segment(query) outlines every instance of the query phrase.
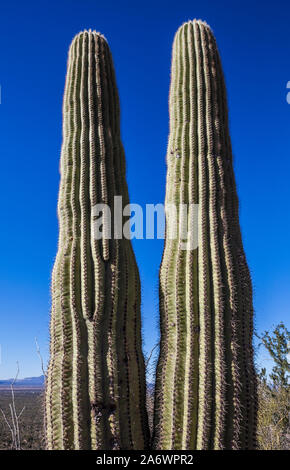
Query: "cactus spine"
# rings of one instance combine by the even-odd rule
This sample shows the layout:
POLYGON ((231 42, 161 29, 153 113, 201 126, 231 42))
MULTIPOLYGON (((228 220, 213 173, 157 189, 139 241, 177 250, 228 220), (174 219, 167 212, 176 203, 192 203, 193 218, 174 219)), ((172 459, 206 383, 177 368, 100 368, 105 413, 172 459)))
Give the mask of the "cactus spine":
MULTIPOLYGON (((167 167, 166 203, 183 204, 199 204, 198 223, 198 248, 194 250, 182 250, 180 232, 175 240, 169 239, 170 213, 167 217, 166 241, 160 271, 160 309, 161 339, 160 354, 157 368, 154 427, 154 447, 158 449, 242 449, 255 448, 256 408, 256 383, 253 359, 252 339, 253 323, 251 280, 244 253, 239 225, 237 196, 234 177, 227 114, 226 94, 221 64, 214 36, 208 26, 203 22, 194 20, 185 24, 177 31, 173 45, 172 72, 170 94, 170 132, 167 156, 167 167)), ((192 224, 190 211, 188 225, 192 224)))
MULTIPOLYGON (((140 287, 138 270, 130 241, 126 239, 106 239, 96 240, 92 233, 93 207, 98 203, 106 203, 113 209, 114 196, 121 195, 125 206, 129 201, 125 173, 125 157, 120 138, 119 103, 111 54, 105 38, 97 32, 85 31, 75 37, 69 50, 68 65, 63 107, 63 139, 60 168, 61 178, 58 207, 60 233, 58 251, 53 271, 52 282, 51 345, 46 391, 46 436, 48 449, 145 449, 148 441, 148 429, 145 402, 145 380, 144 361, 141 348, 140 287)), ((102 232, 106 232, 107 220, 104 216, 102 232)))

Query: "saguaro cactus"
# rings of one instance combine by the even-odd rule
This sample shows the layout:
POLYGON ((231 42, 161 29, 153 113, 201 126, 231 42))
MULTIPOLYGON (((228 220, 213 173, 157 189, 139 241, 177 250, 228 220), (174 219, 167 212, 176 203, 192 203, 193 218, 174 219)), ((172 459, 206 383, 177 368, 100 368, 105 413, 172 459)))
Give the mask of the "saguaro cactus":
POLYGON ((123 196, 123 206, 129 203, 125 172, 125 158, 120 138, 119 103, 111 54, 105 38, 97 32, 85 31, 77 35, 72 42, 69 53, 63 108, 63 140, 60 169, 61 175, 58 210, 60 232, 58 251, 52 275, 52 302, 50 359, 48 371, 46 393, 46 436, 48 449, 143 449, 147 446, 148 430, 145 402, 145 384, 144 361, 141 348, 140 299, 139 275, 130 240, 122 238, 108 240, 107 220, 104 216, 103 239, 95 239, 93 231, 94 206, 98 203, 106 203, 113 209, 114 196, 123 196))
MULTIPOLYGON (((255 444, 256 414, 256 385, 252 345, 253 315, 251 281, 243 249, 239 225, 238 204, 232 161, 232 154, 228 126, 226 95, 221 63, 214 37, 208 25, 200 21, 189 21, 177 31, 173 45, 172 72, 170 94, 170 132, 167 156, 168 169, 166 191, 166 204, 179 204, 198 204, 198 248, 194 250, 183 250, 179 231, 176 239, 168 239, 168 229, 172 224, 170 212, 167 218, 167 228, 165 246, 160 271, 161 346, 157 371, 154 426, 154 447, 162 449, 240 449, 253 448, 255 444)), ((192 224, 190 211, 188 225, 192 224)))

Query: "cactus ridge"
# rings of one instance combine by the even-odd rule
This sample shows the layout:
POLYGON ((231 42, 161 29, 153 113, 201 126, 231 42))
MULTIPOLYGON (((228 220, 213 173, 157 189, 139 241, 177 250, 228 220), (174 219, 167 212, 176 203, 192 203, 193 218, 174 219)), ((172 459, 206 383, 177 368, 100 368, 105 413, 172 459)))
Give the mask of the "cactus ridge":
MULTIPOLYGON (((72 42, 68 57, 68 66, 63 105, 63 139, 60 167, 61 178, 58 204, 59 234, 58 250, 53 270, 51 287, 52 295, 50 359, 46 387, 46 436, 48 449, 143 449, 147 447, 149 435, 145 402, 146 393, 144 361, 141 344, 140 285, 138 269, 130 241, 125 239, 95 239, 92 230, 94 219, 93 208, 98 202, 106 203, 113 209, 114 196, 122 195, 124 206, 129 203, 128 191, 125 176, 125 157, 120 137, 120 110, 112 58, 107 42, 101 34, 90 30, 79 33, 72 42)), ((107 232, 109 223, 103 213, 103 233, 107 232)))
MULTIPOLYGON (((170 112, 170 129, 167 153, 166 203, 185 204, 199 204, 198 223, 198 250, 182 250, 181 232, 176 240, 169 239, 170 213, 167 217, 165 246, 160 269, 160 316, 161 339, 156 381, 153 446, 157 449, 244 449, 255 447, 256 418, 256 381, 252 348, 253 322, 252 292, 250 275, 244 254, 239 224, 238 201, 233 170, 231 144, 229 135, 225 86, 219 54, 212 31, 205 22, 194 20, 183 24, 177 32, 173 44, 169 106, 170 112)), ((192 216, 189 212, 188 227, 192 222, 192 216)))

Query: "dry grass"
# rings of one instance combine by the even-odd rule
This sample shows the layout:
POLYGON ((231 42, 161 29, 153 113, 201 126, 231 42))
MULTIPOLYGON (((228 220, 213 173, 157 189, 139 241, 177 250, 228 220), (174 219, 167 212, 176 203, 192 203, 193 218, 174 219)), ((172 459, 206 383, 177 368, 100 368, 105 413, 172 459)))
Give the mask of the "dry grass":
MULTIPOLYGON (((25 450, 32 449, 30 450, 44 449, 43 414, 42 412, 43 406, 42 407, 43 392, 38 390, 20 390, 14 389, 15 399, 15 405, 18 413, 25 407, 25 408, 19 420, 21 449, 25 450)), ((9 450, 13 444, 10 431, 2 416, 0 416, 0 450, 9 450)), ((0 407, 8 418, 10 417, 11 391, 9 390, 0 390, 0 407)))

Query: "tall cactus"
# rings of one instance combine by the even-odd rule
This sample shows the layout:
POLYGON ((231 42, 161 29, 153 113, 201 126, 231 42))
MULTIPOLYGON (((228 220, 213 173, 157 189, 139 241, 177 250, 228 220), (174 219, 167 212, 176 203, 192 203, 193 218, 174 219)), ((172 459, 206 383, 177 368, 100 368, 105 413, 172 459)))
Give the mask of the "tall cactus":
MULTIPOLYGON (((170 132, 167 156, 168 167, 166 193, 166 204, 184 204, 198 204, 198 248, 194 250, 182 250, 182 238, 179 232, 177 239, 169 239, 168 230, 172 223, 170 212, 167 218, 166 240, 160 271, 161 346, 157 369, 154 424, 154 448, 166 449, 246 449, 255 447, 256 413, 256 383, 252 348, 253 316, 251 280, 244 253, 239 225, 238 204, 232 161, 232 154, 228 126, 226 94, 221 64, 214 36, 206 23, 194 20, 184 24, 177 32, 173 43, 172 72, 170 94, 170 132)), ((188 225, 192 224, 190 211, 188 225)))
MULTIPOLYGON (((119 103, 111 54, 107 42, 103 36, 90 30, 82 32, 75 37, 70 46, 63 107, 63 139, 60 168, 61 176, 58 210, 60 232, 58 251, 52 275, 52 301, 50 357, 46 390, 46 436, 48 449, 143 449, 147 447, 148 429, 145 402, 145 380, 144 361, 141 348, 140 287, 138 271, 130 240, 124 239, 109 239, 104 235, 101 240, 96 240, 92 229, 95 204, 106 203, 113 209, 114 196, 123 196, 123 206, 129 203, 125 172, 125 158, 120 138, 119 103)), ((108 233, 105 226, 107 222, 104 216, 103 232, 108 233)))

